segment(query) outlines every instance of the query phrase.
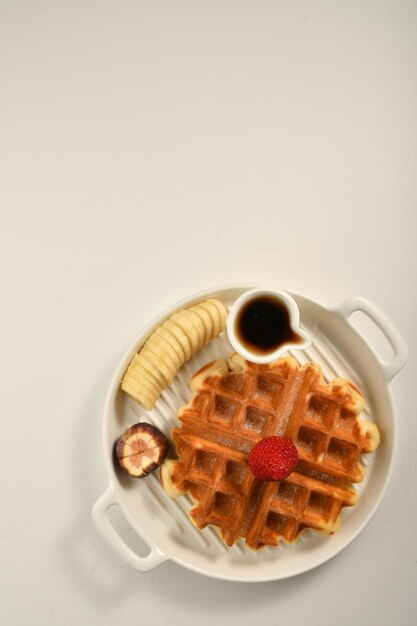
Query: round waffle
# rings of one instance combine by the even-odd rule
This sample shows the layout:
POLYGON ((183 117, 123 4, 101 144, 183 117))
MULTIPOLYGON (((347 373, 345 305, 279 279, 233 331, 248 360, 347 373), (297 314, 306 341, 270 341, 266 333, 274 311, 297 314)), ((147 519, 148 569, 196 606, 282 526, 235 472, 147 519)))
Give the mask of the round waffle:
POLYGON ((360 482, 364 476, 364 468, 360 460, 361 454, 375 450, 379 443, 379 432, 375 425, 360 418, 365 402, 363 397, 350 381, 338 377, 326 385, 320 367, 312 362, 301 367, 292 357, 285 357, 271 364, 260 365, 248 362, 235 354, 228 361, 217 360, 206 365, 193 376, 191 385, 194 395, 191 401, 178 412, 183 427, 173 429, 172 434, 179 459, 166 461, 161 468, 161 478, 165 491, 173 497, 188 491, 196 505, 189 512, 192 521, 200 530, 209 524, 217 527, 224 542, 230 547, 243 536, 248 547, 255 550, 267 545, 274 546, 281 540, 290 543, 296 541, 304 530, 311 529, 330 535, 338 528, 341 508, 356 504, 357 495, 352 483, 360 482), (272 435, 286 436, 293 441, 298 450, 299 462, 294 472, 282 481, 260 481, 253 476, 247 464, 248 453, 259 440, 272 435))

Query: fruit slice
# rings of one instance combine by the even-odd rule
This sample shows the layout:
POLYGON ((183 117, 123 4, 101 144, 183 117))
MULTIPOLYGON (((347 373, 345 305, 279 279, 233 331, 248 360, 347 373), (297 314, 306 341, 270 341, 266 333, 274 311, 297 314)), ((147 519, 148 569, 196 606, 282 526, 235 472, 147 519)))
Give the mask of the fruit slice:
POLYGON ((156 395, 151 392, 149 392, 147 388, 143 386, 137 385, 129 377, 129 381, 123 381, 122 388, 125 392, 131 396, 136 400, 147 410, 152 409, 156 401, 159 396, 160 392, 156 395))
POLYGON ((162 326, 158 327, 154 332, 155 336, 159 336, 163 338, 167 342, 168 342, 175 351, 177 353, 180 364, 179 368, 183 365, 186 359, 185 353, 183 348, 177 337, 176 337, 162 325, 162 326))
POLYGON ((163 336, 153 333, 149 340, 148 340, 151 345, 156 345, 166 353, 170 359, 174 364, 177 372, 183 363, 175 349, 172 346, 163 336))
POLYGON ((168 365, 161 357, 156 354, 151 350, 149 346, 146 346, 142 349, 141 354, 149 363, 153 365, 160 374, 162 374, 164 380, 163 387, 170 385, 174 377, 174 373, 173 373, 168 365))
POLYGON ((227 316, 227 309, 221 301, 213 298, 195 304, 191 307, 175 312, 158 327, 153 331, 140 351, 134 356, 122 381, 122 389, 134 397, 145 409, 152 409, 162 390, 167 386, 171 384, 183 364, 187 361, 200 349, 224 330, 227 316))
POLYGON ((156 427, 146 422, 140 422, 130 427, 124 431, 116 443, 115 450, 116 457, 121 468, 128 474, 136 478, 143 478, 162 464, 167 454, 168 448, 168 441, 164 434, 156 427))
POLYGON ((146 358, 146 352, 144 357, 142 350, 140 353, 135 356, 137 360, 141 365, 146 372, 147 375, 150 376, 153 381, 159 386, 161 390, 166 386, 166 382, 163 375, 155 366, 150 360, 146 358))
POLYGON ((181 313, 186 317, 187 317, 190 322, 197 333, 198 339, 198 343, 196 351, 203 347, 206 333, 204 325, 200 317, 191 309, 184 309, 181 313))
POLYGON ((143 366, 135 357, 130 364, 126 374, 124 378, 123 382, 129 382, 133 381, 139 383, 143 383, 145 387, 152 391, 157 397, 161 391, 161 387, 153 376, 143 366))
POLYGON ((178 340, 184 352, 186 361, 192 356, 192 350, 190 341, 182 328, 175 323, 172 318, 170 318, 164 322, 163 327, 172 333, 178 340))
POLYGON ((185 334, 191 345, 191 356, 197 351, 199 347, 199 343, 198 334, 194 326, 186 315, 181 311, 173 314, 172 319, 182 329, 185 334))
POLYGON ((226 308, 225 306, 220 300, 216 299, 208 299, 207 302, 215 306, 218 312, 218 313, 220 320, 220 328, 219 332, 223 331, 226 325, 228 313, 226 308))
POLYGON ((204 308, 199 305, 194 305, 190 310, 200 317, 204 326, 205 330, 205 336, 204 345, 207 345, 209 341, 213 338, 214 331, 213 324, 212 320, 209 314, 204 308))
POLYGON ((153 335, 146 343, 142 350, 142 354, 147 354, 147 350, 151 352, 159 359, 163 362, 171 373, 173 380, 178 370, 176 363, 168 354, 162 346, 158 339, 155 340, 155 338, 153 335))
POLYGON ((199 304, 209 314, 212 321, 213 327, 213 337, 217 336, 222 330, 220 317, 219 312, 216 306, 215 306, 211 301, 207 300, 199 304))

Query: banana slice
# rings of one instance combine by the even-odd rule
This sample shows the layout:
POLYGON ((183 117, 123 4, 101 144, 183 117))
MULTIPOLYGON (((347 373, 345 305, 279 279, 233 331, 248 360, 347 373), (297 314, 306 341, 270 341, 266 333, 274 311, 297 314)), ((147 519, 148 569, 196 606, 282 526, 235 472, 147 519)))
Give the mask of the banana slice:
POLYGON ((221 318, 220 313, 216 306, 212 302, 206 301, 202 302, 200 306, 209 314, 212 321, 213 327, 213 338, 220 334, 222 328, 221 325, 221 318))
POLYGON ((152 337, 147 341, 144 347, 143 351, 144 355, 148 349, 156 356, 164 362, 174 378, 178 370, 176 363, 163 348, 160 344, 158 338, 152 337))
POLYGON ((179 326, 181 327, 189 341, 191 345, 191 354, 194 354, 199 348, 199 341, 198 334, 192 323, 182 310, 172 316, 172 320, 179 326))
POLYGON ((150 350, 149 346, 145 346, 141 352, 144 359, 145 359, 154 366, 157 371, 161 373, 164 379, 164 386, 171 384, 175 374, 172 372, 164 360, 155 354, 150 350))
POLYGON ((127 371, 137 372, 142 375, 160 391, 164 385, 164 381, 162 376, 157 372, 153 371, 153 366, 149 363, 147 359, 143 359, 142 351, 135 356, 131 364, 133 369, 127 371))
POLYGON ((152 346, 156 346, 165 353, 174 365, 177 371, 182 366, 183 362, 176 351, 172 346, 163 336, 153 333, 149 340, 149 344, 152 346))
POLYGON ((197 350, 201 348, 204 344, 205 338, 206 333, 204 325, 201 320, 195 312, 190 309, 185 309, 179 313, 188 319, 197 333, 197 350))
POLYGON ((123 381, 131 382, 132 381, 145 381, 145 386, 158 395, 161 392, 162 384, 160 381, 143 366, 143 359, 140 354, 136 354, 132 360, 124 377, 123 381))
POLYGON ((138 367, 131 367, 127 373, 124 379, 125 383, 127 381, 131 386, 140 388, 143 385, 146 389, 148 391, 156 396, 158 396, 161 391, 161 386, 157 384, 153 378, 149 374, 145 369, 140 366, 138 367))
POLYGON ((123 380, 122 384, 122 388, 125 392, 131 396, 138 402, 146 409, 148 410, 152 409, 155 404, 156 400, 159 395, 155 395, 148 392, 147 388, 143 386, 139 387, 134 386, 130 385, 131 379, 123 380))
POLYGON ((174 335, 163 325, 159 327, 154 331, 155 336, 162 337, 173 349, 176 353, 178 357, 180 363, 179 368, 183 365, 186 359, 186 356, 182 345, 176 336, 174 335))
POLYGON ((191 307, 190 311, 194 312, 199 317, 203 324, 205 331, 204 346, 212 339, 214 331, 213 323, 211 318, 208 312, 204 308, 199 305, 194 305, 196 306, 191 307))
POLYGON ((185 361, 191 357, 192 353, 192 348, 191 343, 183 329, 179 326, 170 318, 162 326, 172 333, 178 340, 184 352, 185 356, 185 361))
POLYGON ((133 397, 146 409, 151 409, 154 405, 162 390, 172 382, 182 365, 201 348, 218 335, 225 329, 227 317, 227 309, 221 301, 213 298, 198 303, 188 308, 176 312, 154 331, 141 349, 133 358, 126 372, 122 382, 122 389, 133 397))
POLYGON ((219 313, 220 317, 220 328, 219 333, 223 331, 226 325, 228 313, 226 308, 224 304, 220 301, 216 299, 208 299, 207 302, 215 306, 217 309, 219 313))
POLYGON ((141 351, 137 356, 137 359, 141 364, 148 376, 152 378, 160 388, 162 390, 166 385, 166 381, 162 373, 155 366, 152 361, 150 361, 145 357, 141 351))

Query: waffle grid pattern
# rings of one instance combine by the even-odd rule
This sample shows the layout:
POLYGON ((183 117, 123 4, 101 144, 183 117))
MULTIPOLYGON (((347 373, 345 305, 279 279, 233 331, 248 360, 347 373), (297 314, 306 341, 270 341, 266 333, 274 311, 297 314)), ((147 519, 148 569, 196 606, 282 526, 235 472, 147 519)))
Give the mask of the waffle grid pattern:
POLYGON ((326 533, 334 532, 338 525, 341 507, 355 503, 356 493, 350 483, 360 481, 363 476, 360 454, 373 449, 364 420, 357 420, 363 408, 363 398, 354 387, 338 378, 328 386, 324 383, 320 368, 310 363, 301 368, 290 356, 270 366, 231 362, 233 369, 223 376, 210 375, 210 367, 200 382, 192 401, 179 412, 182 428, 174 428, 173 435, 180 461, 176 463, 172 478, 178 488, 189 492, 196 505, 190 512, 193 523, 201 529, 210 524, 217 526, 226 544, 230 546, 243 536, 249 548, 257 549, 265 545, 276 545, 280 538, 289 543, 295 541, 304 529, 311 528, 326 533), (295 442, 299 453, 300 461, 296 471, 283 481, 262 482, 253 477, 246 464, 247 453, 258 440, 273 434, 287 436, 295 442))

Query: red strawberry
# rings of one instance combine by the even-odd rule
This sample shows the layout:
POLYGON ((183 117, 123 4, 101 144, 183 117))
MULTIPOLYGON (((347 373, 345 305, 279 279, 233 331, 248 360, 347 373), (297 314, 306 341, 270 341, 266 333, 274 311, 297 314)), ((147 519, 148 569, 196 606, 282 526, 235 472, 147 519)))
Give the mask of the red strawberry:
POLYGON ((272 436, 264 438, 253 447, 248 456, 248 464, 251 471, 255 477, 261 480, 281 480, 287 477, 296 467, 298 463, 298 456, 297 449, 291 440, 278 436, 272 436))

